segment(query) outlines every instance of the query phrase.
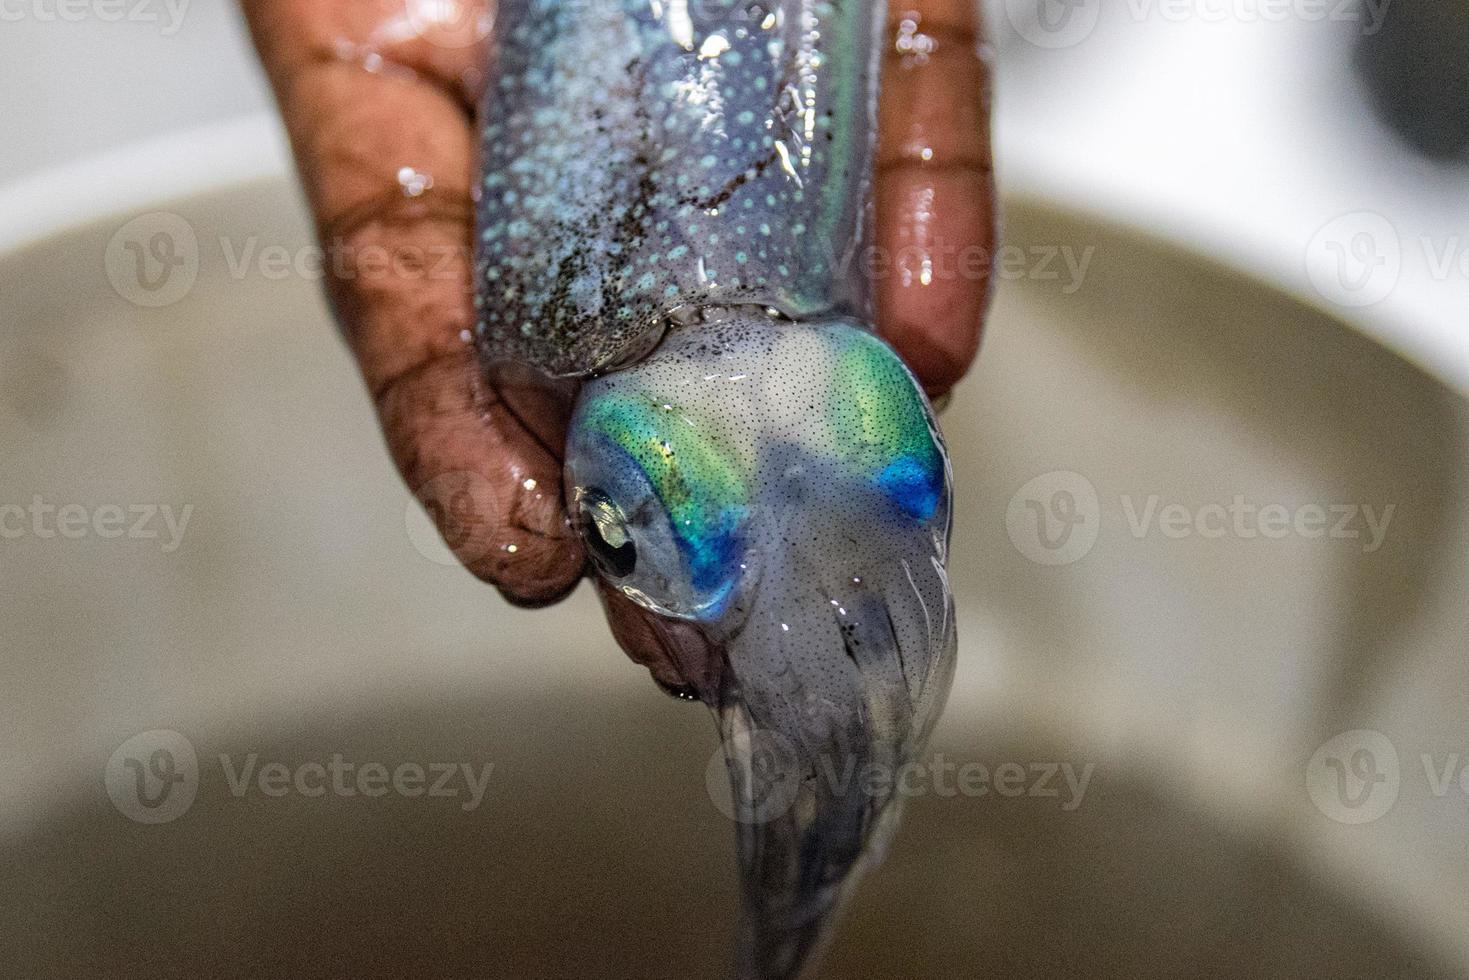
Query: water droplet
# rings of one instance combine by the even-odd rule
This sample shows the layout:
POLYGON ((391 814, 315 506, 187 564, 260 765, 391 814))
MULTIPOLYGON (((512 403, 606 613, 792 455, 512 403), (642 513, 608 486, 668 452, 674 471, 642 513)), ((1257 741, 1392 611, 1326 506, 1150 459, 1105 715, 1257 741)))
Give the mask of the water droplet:
POLYGON ((406 197, 417 197, 433 187, 434 181, 431 175, 419 172, 412 167, 401 167, 397 173, 397 179, 406 197))
POLYGON ((676 699, 690 701, 699 701, 698 692, 690 685, 677 685, 669 684, 655 678, 655 682, 663 692, 676 699))

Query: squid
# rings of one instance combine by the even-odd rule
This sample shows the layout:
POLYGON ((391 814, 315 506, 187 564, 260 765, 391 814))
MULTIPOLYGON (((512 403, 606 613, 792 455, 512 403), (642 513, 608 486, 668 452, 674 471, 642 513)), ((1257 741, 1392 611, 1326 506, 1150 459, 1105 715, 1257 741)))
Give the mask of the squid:
POLYGON ((815 960, 845 895, 884 852, 902 807, 894 774, 922 751, 946 699, 956 659, 955 611, 946 571, 951 515, 950 461, 931 406, 913 375, 875 331, 867 264, 883 3, 862 0, 500 0, 480 114, 482 171, 476 201, 476 346, 488 372, 525 371, 576 385, 564 454, 567 508, 602 583, 644 609, 678 655, 689 695, 711 707, 722 739, 736 821, 743 911, 734 972, 743 980, 796 978, 815 960))

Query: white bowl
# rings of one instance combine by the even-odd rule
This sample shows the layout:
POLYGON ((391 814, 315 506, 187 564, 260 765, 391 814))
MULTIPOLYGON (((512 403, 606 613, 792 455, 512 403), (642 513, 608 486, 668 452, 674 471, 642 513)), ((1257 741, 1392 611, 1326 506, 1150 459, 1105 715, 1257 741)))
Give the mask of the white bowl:
MULTIPOLYGON (((715 976, 725 965, 734 911, 732 830, 705 788, 714 735, 701 709, 666 699, 616 651, 585 588, 554 612, 516 611, 448 562, 388 463, 365 396, 311 279, 233 267, 248 248, 305 249, 310 233, 271 132, 250 152, 250 130, 220 130, 71 172, 9 226, 0 265, 0 503, 21 505, 0 527, 0 619, 4 624, 0 778, 0 929, 16 976, 715 976), (334 756, 349 764, 493 764, 479 805, 461 778, 453 796, 310 794, 334 756), (197 239, 198 276, 170 306, 126 279, 126 245, 157 211, 177 216, 197 239), (150 765, 160 747, 192 778, 152 810, 129 795, 129 757, 150 765), (303 779, 277 796, 236 780, 251 761, 303 779), (71 509, 70 537, 34 526, 34 503, 71 509), (128 192, 100 217, 90 198, 102 173, 128 192)), ((954 453, 958 497, 953 576, 960 606, 961 666, 934 751, 989 778, 922 780, 889 863, 862 888, 822 976, 1469 976, 1469 794, 1438 779, 1469 761, 1469 718, 1463 713, 1466 549, 1464 399, 1380 347, 1269 285, 1137 233, 1029 198, 1009 201, 1007 239, 1024 257, 1001 286, 982 358, 943 419, 954 453), (1293 526, 1215 520, 1234 499, 1282 508, 1293 526), (1362 761, 1365 748, 1385 781, 1335 790, 1333 765, 1362 761), (1361 505, 1391 516, 1375 541, 1361 505)))

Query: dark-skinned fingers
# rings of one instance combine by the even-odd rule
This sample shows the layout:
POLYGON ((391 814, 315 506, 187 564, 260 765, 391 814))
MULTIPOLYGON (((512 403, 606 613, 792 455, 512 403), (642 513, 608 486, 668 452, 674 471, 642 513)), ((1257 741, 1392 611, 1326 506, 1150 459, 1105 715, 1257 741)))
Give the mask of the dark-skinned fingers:
POLYGON ((696 623, 662 618, 635 603, 613 587, 599 580, 598 587, 603 607, 615 639, 632 660, 648 669, 654 680, 666 691, 681 697, 692 695, 711 704, 717 699, 723 663, 721 652, 711 645, 696 623))
POLYGON ((416 74, 422 81, 441 88, 469 111, 477 98, 484 71, 494 10, 489 0, 457 0, 453 3, 418 3, 402 0, 241 0, 256 44, 268 71, 287 81, 306 77, 309 63, 352 65, 370 73, 403 77, 416 74))
POLYGON ((548 444, 542 427, 524 423, 565 415, 557 393, 501 392, 486 381, 470 341, 473 326, 470 193, 474 141, 466 79, 484 61, 482 48, 429 43, 399 27, 405 5, 371 0, 326 3, 319 0, 250 0, 244 5, 293 142, 296 159, 327 255, 328 284, 334 306, 376 405, 393 458, 464 564, 520 604, 544 604, 574 588, 585 558, 562 513, 559 443, 548 444))
POLYGON ((988 306, 995 239, 994 194, 989 131, 989 69, 980 52, 979 24, 972 0, 909 0, 890 6, 879 115, 879 141, 875 188, 878 246, 875 288, 881 332, 900 352, 932 396, 947 392, 969 368, 977 352, 983 320, 988 306))

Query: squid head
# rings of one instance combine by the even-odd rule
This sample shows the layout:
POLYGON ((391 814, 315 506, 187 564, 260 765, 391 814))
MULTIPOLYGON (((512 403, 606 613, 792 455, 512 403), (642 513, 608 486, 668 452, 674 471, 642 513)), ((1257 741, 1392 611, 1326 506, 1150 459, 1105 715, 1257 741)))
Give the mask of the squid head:
POLYGON ((945 700, 955 660, 954 610, 944 568, 950 523, 950 466, 929 405, 910 372, 883 341, 843 318, 794 323, 748 309, 710 313, 710 322, 670 332, 650 357, 585 383, 570 423, 566 467, 570 508, 601 578, 644 609, 656 627, 678 632, 690 689, 715 709, 722 731, 739 829, 745 908, 742 977, 794 977, 822 938, 824 925, 860 866, 879 857, 897 815, 896 772, 919 751, 945 700))

